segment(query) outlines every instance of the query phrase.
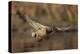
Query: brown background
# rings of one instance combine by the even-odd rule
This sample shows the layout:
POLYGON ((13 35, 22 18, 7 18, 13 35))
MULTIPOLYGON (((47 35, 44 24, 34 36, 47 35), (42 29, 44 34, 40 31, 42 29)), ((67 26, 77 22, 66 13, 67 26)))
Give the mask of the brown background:
POLYGON ((77 31, 65 32, 60 32, 52 33, 48 35, 50 37, 46 39, 44 39, 40 42, 38 42, 33 38, 31 36, 31 32, 30 30, 32 29, 28 24, 27 22, 23 23, 25 22, 21 19, 20 18, 17 13, 18 9, 23 15, 26 15, 31 16, 32 19, 44 25, 52 25, 56 26, 61 27, 69 25, 73 26, 71 27, 77 29, 77 24, 78 26, 77 22, 78 20, 77 5, 73 5, 61 4, 53 4, 39 3, 23 2, 12 2, 11 5, 11 40, 12 52, 23 52, 34 51, 38 51, 42 50, 40 51, 47 50, 58 50, 71 49, 75 49, 79 46, 76 45, 78 45, 77 41, 78 37, 77 33, 78 33, 77 31))

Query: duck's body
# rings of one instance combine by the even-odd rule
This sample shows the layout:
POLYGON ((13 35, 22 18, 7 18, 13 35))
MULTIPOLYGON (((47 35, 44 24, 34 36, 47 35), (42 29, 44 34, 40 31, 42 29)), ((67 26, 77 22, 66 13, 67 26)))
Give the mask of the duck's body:
POLYGON ((44 37, 49 33, 53 31, 47 26, 41 24, 32 20, 27 16, 26 15, 26 19, 29 24, 34 30, 34 32, 32 32, 32 37, 36 38, 38 40, 42 39, 44 37))

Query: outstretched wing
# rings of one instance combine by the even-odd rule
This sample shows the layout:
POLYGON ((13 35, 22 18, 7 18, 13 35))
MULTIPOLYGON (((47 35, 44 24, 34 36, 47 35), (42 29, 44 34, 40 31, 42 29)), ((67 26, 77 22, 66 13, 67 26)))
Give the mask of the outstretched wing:
POLYGON ((17 13, 19 16, 21 20, 22 18, 23 22, 28 22, 28 23, 34 30, 38 30, 39 28, 43 28, 47 27, 39 23, 34 21, 28 16, 21 13, 19 12, 21 11, 17 11, 17 13))
POLYGON ((59 28, 61 27, 54 27, 59 31, 65 31, 70 29, 72 27, 68 26, 70 27, 65 27, 59 28))
POLYGON ((37 30, 41 28, 44 28, 47 27, 39 23, 34 21, 27 16, 26 15, 26 20, 33 29, 37 30))

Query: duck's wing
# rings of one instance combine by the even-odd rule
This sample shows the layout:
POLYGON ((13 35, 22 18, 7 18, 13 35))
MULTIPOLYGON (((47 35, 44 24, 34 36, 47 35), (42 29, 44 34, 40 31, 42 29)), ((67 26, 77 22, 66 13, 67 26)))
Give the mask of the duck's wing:
POLYGON ((37 22, 32 20, 31 17, 28 16, 20 13, 20 11, 17 11, 17 13, 19 16, 21 20, 22 18, 23 22, 27 22, 34 30, 38 30, 39 28, 43 28, 47 27, 37 22))
POLYGON ((54 27, 59 31, 65 31, 70 29, 72 27, 65 27, 59 28, 61 27, 54 27))
POLYGON ((68 27, 55 27, 55 30, 58 31, 76 31, 77 29, 71 26, 66 26, 68 27))
POLYGON ((39 28, 44 28, 47 27, 43 25, 35 21, 34 21, 27 16, 26 15, 26 20, 31 27, 36 30, 41 29, 39 28))

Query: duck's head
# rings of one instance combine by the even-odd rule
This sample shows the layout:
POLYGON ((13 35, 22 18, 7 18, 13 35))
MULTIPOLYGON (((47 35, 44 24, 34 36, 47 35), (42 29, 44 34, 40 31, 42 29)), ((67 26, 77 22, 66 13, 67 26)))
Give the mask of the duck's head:
POLYGON ((53 28, 49 27, 44 27, 46 28, 42 28, 38 30, 37 31, 32 33, 32 37, 33 37, 38 40, 40 40, 44 38, 45 37, 47 36, 45 35, 51 34, 49 33, 53 32, 53 28))
POLYGON ((40 35, 35 32, 33 32, 32 35, 33 39, 34 38, 38 41, 39 41, 43 39, 42 36, 38 36, 40 35))

